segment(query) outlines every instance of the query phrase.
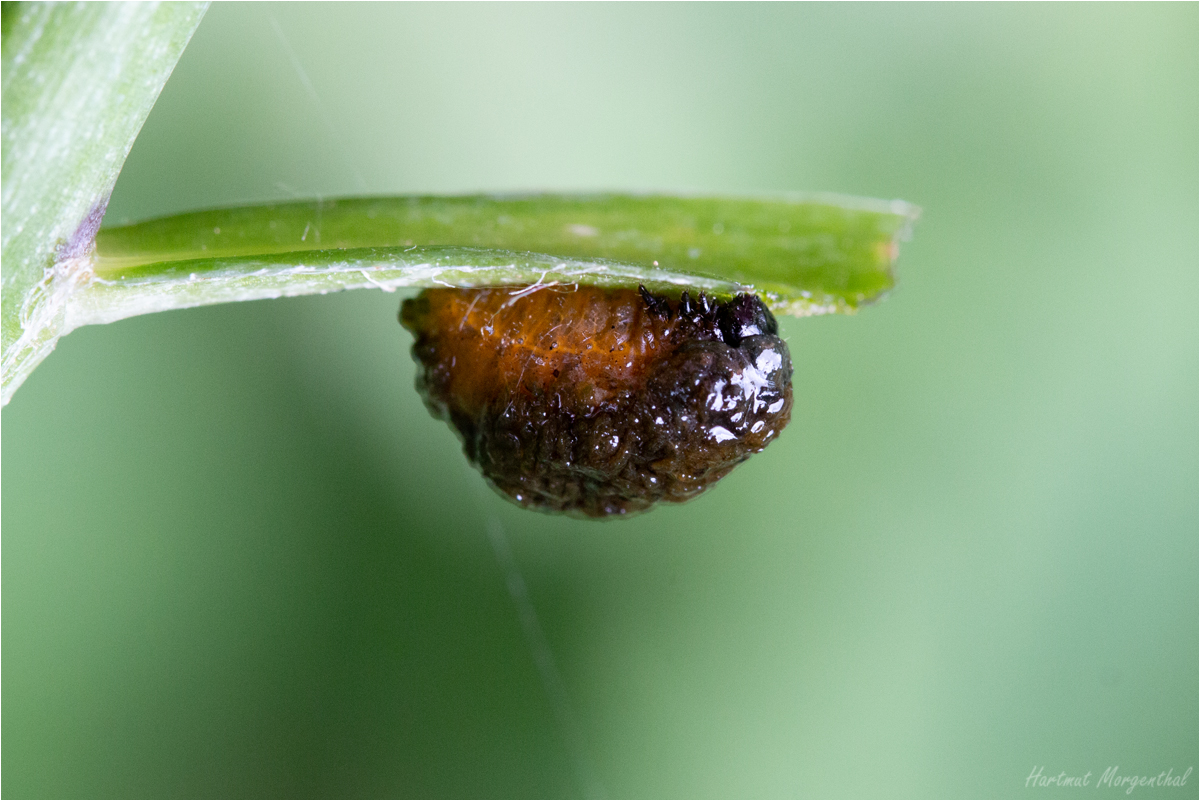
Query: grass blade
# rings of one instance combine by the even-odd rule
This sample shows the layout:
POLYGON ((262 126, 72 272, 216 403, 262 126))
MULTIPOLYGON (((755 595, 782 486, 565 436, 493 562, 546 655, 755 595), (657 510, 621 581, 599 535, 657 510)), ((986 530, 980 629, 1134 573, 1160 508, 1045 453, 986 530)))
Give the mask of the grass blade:
POLYGON ((2 231, 0 237, 3 295, 0 305, 3 403, 53 347, 58 338, 67 298, 89 279, 92 242, 117 175, 140 128, 205 10, 205 3, 4 3, 0 28, 2 71, 2 231))
POLYGON ((749 290, 761 294, 777 312, 800 315, 852 311, 878 298, 894 285, 893 263, 918 211, 909 204, 822 196, 758 198, 609 195, 559 195, 356 198, 222 209, 175 216, 101 231, 97 241, 96 283, 73 300, 67 329, 170 308, 363 287, 502 284, 548 282, 706 289, 717 293, 749 290))

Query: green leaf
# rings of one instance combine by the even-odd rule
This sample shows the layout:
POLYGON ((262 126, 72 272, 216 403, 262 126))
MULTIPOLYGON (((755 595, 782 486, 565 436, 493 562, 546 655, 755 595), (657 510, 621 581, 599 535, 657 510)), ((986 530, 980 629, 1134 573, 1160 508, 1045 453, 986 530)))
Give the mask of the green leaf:
POLYGON ((68 296, 89 280, 92 242, 117 175, 142 124, 204 12, 204 3, 4 3, 0 27, 2 74, 2 119, 0 123, 3 228, 0 237, 3 295, 0 304, 0 345, 2 349, 2 397, 5 404, 30 371, 54 346, 60 332, 68 296))
POLYGON ((235 208, 192 213, 100 231, 95 271, 99 280, 72 299, 67 327, 111 321, 136 314, 202 304, 374 286, 390 290, 403 286, 514 284, 544 282, 706 289, 715 293, 757 292, 778 312, 800 315, 851 311, 876 299, 893 286, 892 264, 918 210, 906 203, 816 196, 762 198, 605 195, 506 196, 363 198, 235 208))
POLYGON ((372 287, 554 283, 636 286, 675 292, 687 287, 723 294, 755 291, 780 313, 800 315, 854 311, 893 287, 893 263, 918 211, 910 204, 815 195, 755 197, 684 197, 660 195, 556 195, 368 198, 303 202, 204 211, 97 231, 112 185, 136 134, 204 10, 199 4, 5 4, 3 8, 3 403, 64 334, 82 325, 110 322, 138 314, 214 303, 372 287))

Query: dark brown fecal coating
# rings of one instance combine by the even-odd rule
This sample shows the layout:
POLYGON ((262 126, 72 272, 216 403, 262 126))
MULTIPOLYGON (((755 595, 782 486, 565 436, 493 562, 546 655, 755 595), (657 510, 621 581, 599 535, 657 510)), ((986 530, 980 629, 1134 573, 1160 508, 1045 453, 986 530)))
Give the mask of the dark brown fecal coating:
POLYGON ((778 435, 789 420, 792 401, 790 356, 772 315, 757 297, 744 294, 722 303, 684 292, 679 301, 640 291, 577 287, 506 287, 475 289, 428 289, 401 306, 401 323, 416 336, 412 354, 418 365, 417 387, 433 415, 449 422, 462 438, 466 454, 498 491, 525 507, 597 518, 639 512, 659 501, 683 501, 696 496, 778 435))

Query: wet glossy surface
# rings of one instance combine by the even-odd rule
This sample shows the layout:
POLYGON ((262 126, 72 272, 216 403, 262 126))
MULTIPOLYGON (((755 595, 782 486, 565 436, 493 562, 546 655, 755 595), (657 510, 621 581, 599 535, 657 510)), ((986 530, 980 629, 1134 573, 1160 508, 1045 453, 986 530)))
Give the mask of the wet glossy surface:
POLYGON ((699 494, 778 435, 789 420, 792 400, 790 356, 770 312, 755 296, 741 295, 723 304, 685 294, 677 301, 640 291, 576 287, 507 287, 478 289, 430 289, 402 304, 401 321, 416 337, 412 353, 419 366, 417 387, 433 415, 450 423, 463 439, 465 453, 499 492, 525 507, 599 518, 638 512, 658 501, 684 501, 699 494))

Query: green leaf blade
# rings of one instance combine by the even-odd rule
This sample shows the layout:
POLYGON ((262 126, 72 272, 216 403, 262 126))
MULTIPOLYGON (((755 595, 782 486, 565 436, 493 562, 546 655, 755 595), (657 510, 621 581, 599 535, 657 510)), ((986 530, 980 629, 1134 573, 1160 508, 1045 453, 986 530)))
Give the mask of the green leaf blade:
POLYGON ((137 134, 207 6, 203 3, 5 3, 3 9, 0 85, 2 89, 2 120, 0 126, 3 228, 0 237, 3 296, 0 302, 0 341, 3 353, 3 402, 7 401, 25 376, 52 349, 59 335, 67 298, 87 279, 92 242, 113 184, 137 134))
MULTIPOLYGON (((137 286, 161 294, 167 278, 190 286, 182 296, 201 303, 206 281, 214 290, 212 303, 228 300, 235 286, 248 291, 245 299, 309 291, 287 285, 288 275, 308 286, 348 288, 352 285, 411 286, 553 282, 700 288, 716 292, 755 291, 779 311, 792 314, 851 312, 881 296, 894 285, 893 268, 899 241, 906 237, 919 211, 907 203, 802 195, 758 198, 607 194, 439 197, 354 198, 203 211, 100 231, 96 275, 110 283, 97 291, 114 299, 137 286), (357 270, 371 278, 360 283, 346 277, 357 270), (315 280, 320 271, 328 272, 328 282, 315 280)), ((94 311, 75 320, 102 319, 94 311)))

